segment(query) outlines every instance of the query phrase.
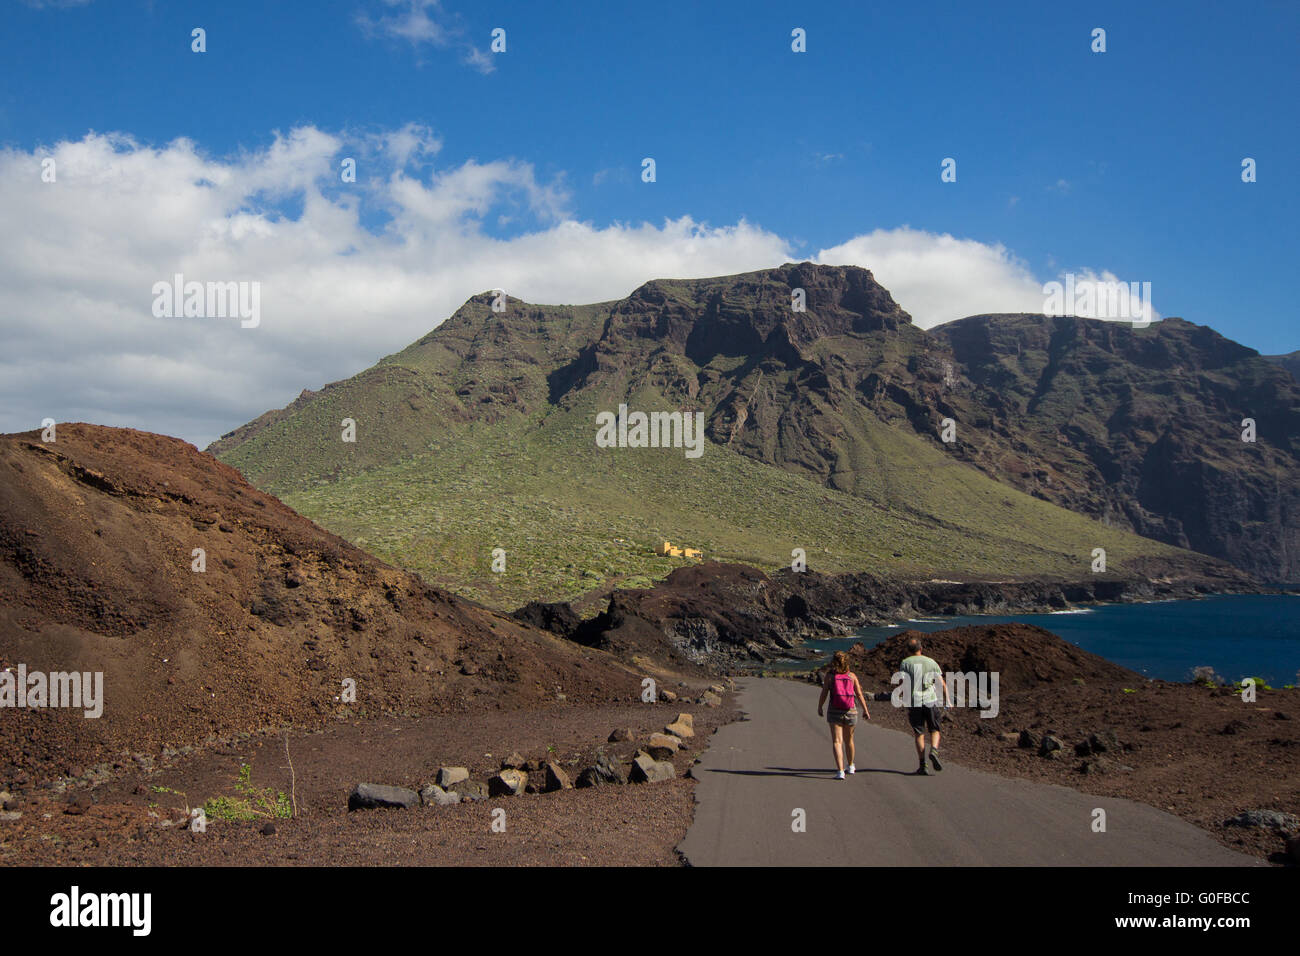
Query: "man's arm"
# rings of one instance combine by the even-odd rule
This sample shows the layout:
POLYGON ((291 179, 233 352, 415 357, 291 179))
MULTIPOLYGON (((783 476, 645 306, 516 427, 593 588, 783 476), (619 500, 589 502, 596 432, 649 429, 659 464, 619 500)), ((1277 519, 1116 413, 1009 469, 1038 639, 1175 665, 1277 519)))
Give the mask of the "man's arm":
POLYGON ((945 708, 951 708, 950 696, 947 684, 942 672, 943 671, 938 671, 938 677, 943 693, 943 700, 945 708))

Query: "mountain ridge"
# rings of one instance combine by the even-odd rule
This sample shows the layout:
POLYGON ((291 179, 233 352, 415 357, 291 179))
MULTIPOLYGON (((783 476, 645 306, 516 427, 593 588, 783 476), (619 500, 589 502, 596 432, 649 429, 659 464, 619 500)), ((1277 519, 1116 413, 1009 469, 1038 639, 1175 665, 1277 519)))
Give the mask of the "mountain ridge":
MULTIPOLYGON (((945 504, 935 484, 935 466, 976 470, 1009 487, 1100 521, 1229 560, 1268 581, 1296 578, 1293 485, 1282 479, 1296 449, 1298 397, 1292 380, 1254 352, 1195 324, 1168 319, 1142 331, 1096 320, 1036 318, 1038 330, 1023 328, 1024 316, 975 316, 923 331, 866 269, 794 264, 708 280, 649 280, 624 299, 581 306, 539 306, 507 298, 505 313, 492 312, 493 294, 474 295, 441 326, 351 379, 327 386, 224 436, 209 448, 278 492, 312 494, 324 485, 420 458, 475 429, 515 427, 534 435, 565 416, 643 399, 646 407, 704 412, 711 445, 790 472, 828 488, 941 522, 945 504), (1268 409, 1260 418, 1264 464, 1247 469, 1217 434, 1212 443, 1165 416, 1163 446, 1117 414, 1114 402, 1092 410, 1135 434, 1115 443, 1099 440, 1092 420, 1080 427, 1065 399, 1048 389, 1032 407, 999 396, 999 365, 1022 389, 1040 363, 1042 327, 1076 328, 1077 349, 1092 349, 1081 363, 1058 355, 1055 367, 1087 375, 1097 337, 1123 345, 1111 371, 1170 387, 1153 356, 1171 352, 1198 357, 1219 339, 1258 388, 1250 397, 1268 409), (1215 455, 1196 490, 1202 499, 1221 499, 1239 489, 1248 505, 1216 525, 1188 523, 1204 506, 1199 498, 1177 514, 1141 477, 1148 457, 1179 476, 1190 456, 1206 448, 1215 455), (332 439, 349 408, 362 411, 366 441, 349 447, 332 439), (972 328, 991 327, 986 356, 971 355, 972 328), (1276 528, 1264 549, 1249 547, 1251 536, 1271 521, 1276 528), (958 440, 950 445, 939 438, 945 417, 957 424, 958 440), (791 311, 791 294, 804 289, 807 312, 791 311), (1127 482, 1117 491, 1103 485, 1111 473, 1127 482)), ((1175 381, 1190 409, 1212 397, 1225 415, 1233 400, 1233 382, 1196 372, 1175 381)), ((1197 415, 1195 428, 1209 428, 1207 414, 1197 415)))

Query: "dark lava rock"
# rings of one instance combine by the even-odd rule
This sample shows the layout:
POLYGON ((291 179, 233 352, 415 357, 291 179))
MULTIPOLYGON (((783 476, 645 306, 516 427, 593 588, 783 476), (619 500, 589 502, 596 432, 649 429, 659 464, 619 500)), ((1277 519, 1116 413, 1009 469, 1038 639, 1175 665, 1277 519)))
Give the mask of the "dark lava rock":
POLYGON ((348 802, 348 810, 387 808, 411 808, 419 805, 420 799, 416 791, 405 788, 378 784, 360 783, 355 786, 349 795, 348 802))

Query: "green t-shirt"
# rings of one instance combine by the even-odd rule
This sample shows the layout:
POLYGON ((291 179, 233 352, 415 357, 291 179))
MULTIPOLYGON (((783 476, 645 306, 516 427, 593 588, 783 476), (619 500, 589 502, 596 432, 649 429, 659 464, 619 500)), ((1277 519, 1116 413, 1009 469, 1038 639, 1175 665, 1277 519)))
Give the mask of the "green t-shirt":
POLYGON ((937 682, 936 675, 943 673, 935 660, 919 654, 904 659, 900 665, 902 672, 906 674, 910 683, 911 693, 911 706, 932 706, 938 703, 937 682))

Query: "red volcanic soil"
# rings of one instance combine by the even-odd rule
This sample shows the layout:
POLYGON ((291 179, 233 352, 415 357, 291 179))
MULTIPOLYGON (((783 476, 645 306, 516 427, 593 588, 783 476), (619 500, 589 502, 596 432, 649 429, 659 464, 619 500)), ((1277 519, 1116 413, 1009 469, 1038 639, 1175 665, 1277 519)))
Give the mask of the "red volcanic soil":
POLYGON ((43 443, 36 432, 0 436, 0 670, 104 672, 103 717, 88 720, 79 709, 0 709, 0 790, 61 776, 81 777, 87 768, 283 725, 312 726, 334 719, 439 713, 454 715, 551 704, 637 701, 645 668, 633 670, 601 651, 575 644, 426 585, 418 576, 390 567, 314 524, 246 482, 237 471, 177 439, 137 431, 61 423, 55 442, 43 443), (343 680, 355 680, 356 702, 342 700, 343 680), (205 571, 193 570, 195 548, 204 551, 205 571))

